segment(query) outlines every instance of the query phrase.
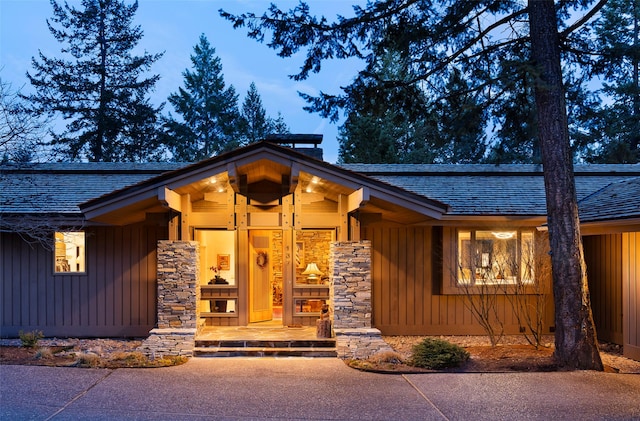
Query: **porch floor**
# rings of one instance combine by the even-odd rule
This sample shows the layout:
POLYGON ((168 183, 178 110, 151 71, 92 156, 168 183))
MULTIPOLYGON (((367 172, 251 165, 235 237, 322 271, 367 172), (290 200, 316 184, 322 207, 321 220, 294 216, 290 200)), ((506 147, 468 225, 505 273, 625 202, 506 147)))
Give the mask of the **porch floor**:
POLYGON ((214 340, 235 341, 239 340, 248 341, 262 341, 267 340, 276 341, 303 341, 316 340, 316 328, 312 326, 292 327, 283 326, 281 320, 273 320, 268 322, 252 323, 247 326, 229 326, 203 327, 196 336, 196 340, 200 341, 207 340, 214 340))

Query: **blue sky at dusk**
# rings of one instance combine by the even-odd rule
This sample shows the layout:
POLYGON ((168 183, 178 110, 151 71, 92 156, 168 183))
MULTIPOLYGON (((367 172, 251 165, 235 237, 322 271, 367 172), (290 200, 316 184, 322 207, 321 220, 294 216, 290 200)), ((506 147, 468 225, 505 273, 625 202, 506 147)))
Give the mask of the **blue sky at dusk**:
MULTIPOLYGON (((205 34, 222 63, 225 82, 235 87, 241 105, 251 82, 255 82, 267 114, 275 118, 280 111, 293 133, 324 134, 323 146, 325 161, 335 162, 337 158, 337 126, 315 114, 310 114, 301 108, 306 104, 298 95, 298 91, 314 95, 321 91, 334 94, 340 92, 339 87, 349 84, 363 64, 356 61, 336 61, 326 63, 320 74, 312 74, 306 81, 294 82, 287 75, 297 73, 304 57, 301 53, 289 59, 278 58, 276 51, 247 37, 244 29, 234 30, 230 22, 223 20, 217 11, 221 8, 232 13, 253 12, 261 14, 269 7, 269 1, 191 0, 140 0, 134 23, 141 26, 144 35, 138 47, 150 53, 164 52, 164 56, 152 66, 152 73, 162 76, 151 96, 153 104, 165 103, 168 95, 183 85, 182 71, 191 67, 190 57, 201 33, 205 34)), ((24 73, 32 70, 30 58, 38 56, 38 49, 47 57, 59 56, 61 46, 50 33, 45 20, 53 16, 52 8, 48 0, 0 0, 0 78, 15 90, 22 88, 27 93, 31 88, 24 73)), ((313 0, 308 2, 313 13, 333 20, 337 14, 351 17, 353 1, 339 0, 313 0)), ((288 10, 296 5, 297 1, 275 1, 276 5, 288 10)), ((72 0, 68 3, 79 8, 81 1, 72 0)), ((173 111, 167 102, 164 112, 173 111)))

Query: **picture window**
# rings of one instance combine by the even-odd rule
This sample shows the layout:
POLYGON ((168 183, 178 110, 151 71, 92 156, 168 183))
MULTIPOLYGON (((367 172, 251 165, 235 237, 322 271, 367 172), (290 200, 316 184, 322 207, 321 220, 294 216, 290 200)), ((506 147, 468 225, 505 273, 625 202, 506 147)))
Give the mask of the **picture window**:
POLYGON ((457 282, 459 286, 480 285, 497 285, 534 284, 534 231, 502 230, 460 230, 458 234, 458 267, 457 282))

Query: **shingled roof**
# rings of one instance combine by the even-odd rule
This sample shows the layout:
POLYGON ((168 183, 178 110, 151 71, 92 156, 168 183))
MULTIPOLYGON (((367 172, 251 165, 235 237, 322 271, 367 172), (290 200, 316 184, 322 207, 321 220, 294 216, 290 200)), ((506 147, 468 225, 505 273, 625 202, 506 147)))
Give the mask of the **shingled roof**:
MULTIPOLYGON (((345 164, 344 168, 361 173, 426 197, 447 203, 450 207, 449 215, 537 215, 541 216, 546 214, 546 202, 542 169, 541 165, 519 164, 493 165, 483 164, 453 165, 427 164, 345 164)), ((578 201, 593 193, 611 184, 640 176, 640 165, 576 165, 574 169, 578 201)))
POLYGON ((133 185, 165 172, 186 166, 182 163, 30 163, 18 164, 0 165, 0 213, 11 214, 80 214, 79 205, 86 201, 125 187, 133 185))
POLYGON ((640 177, 630 179, 613 183, 593 193, 581 200, 579 204, 581 222, 587 222, 621 220, 636 218, 640 218, 640 177))
MULTIPOLYGON (((450 206, 448 216, 477 215, 497 215, 542 216, 546 214, 545 192, 541 165, 512 164, 502 165, 470 164, 466 165, 390 164, 344 164, 343 168, 450 206)), ((78 205, 120 189, 138 184, 164 173, 186 167, 185 163, 31 163, 0 166, 0 214, 34 214, 43 213, 80 214, 78 205)), ((637 212, 640 194, 640 165, 576 165, 575 170, 577 192, 584 220, 597 220, 622 217, 637 212), (610 205, 604 205, 606 199, 610 205)))

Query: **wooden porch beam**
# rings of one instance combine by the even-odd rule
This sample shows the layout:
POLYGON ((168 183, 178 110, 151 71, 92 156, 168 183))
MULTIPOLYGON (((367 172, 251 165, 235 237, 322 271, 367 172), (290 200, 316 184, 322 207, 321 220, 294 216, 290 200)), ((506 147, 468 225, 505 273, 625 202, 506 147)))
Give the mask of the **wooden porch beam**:
POLYGON ((240 192, 239 178, 237 173, 237 169, 236 165, 232 163, 228 163, 226 167, 228 177, 228 181, 229 185, 233 190, 236 194, 240 192))
POLYGON ((370 199, 370 191, 368 187, 361 187, 361 188, 352 193, 348 197, 348 207, 347 212, 352 212, 356 210, 365 205, 370 199))
POLYGON ((348 207, 349 203, 349 197, 345 195, 339 195, 338 200, 338 206, 339 220, 337 236, 337 241, 349 241, 348 223, 349 213, 348 207))
POLYGON ((290 168, 290 172, 291 172, 289 180, 289 192, 290 194, 294 193, 298 185, 299 181, 300 171, 300 167, 299 163, 295 162, 293 162, 290 168))
POLYGON ((181 210, 181 239, 184 241, 188 241, 192 240, 189 229, 190 225, 190 221, 192 209, 191 202, 191 198, 190 194, 186 194, 181 197, 181 210))
POLYGON ((177 193, 170 189, 165 186, 158 188, 157 193, 158 199, 162 205, 178 212, 182 212, 181 200, 181 196, 177 193))

